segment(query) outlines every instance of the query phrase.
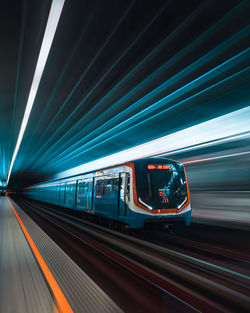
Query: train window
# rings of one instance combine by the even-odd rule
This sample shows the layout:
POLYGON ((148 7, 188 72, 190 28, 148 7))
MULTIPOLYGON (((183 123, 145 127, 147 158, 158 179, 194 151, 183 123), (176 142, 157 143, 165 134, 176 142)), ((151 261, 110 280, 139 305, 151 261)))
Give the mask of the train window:
POLYGON ((142 201, 147 201, 151 198, 149 198, 150 192, 148 183, 150 178, 150 176, 148 177, 147 173, 141 171, 137 171, 136 173, 136 177, 137 191, 140 198, 145 199, 142 201))
POLYGON ((103 194, 106 196, 107 196, 111 193, 112 189, 112 179, 107 179, 109 180, 104 180, 103 190, 103 194))
POLYGON ((117 177, 115 178, 113 178, 112 181, 112 191, 117 192, 118 192, 119 186, 119 178, 117 177))
POLYGON ((99 198, 97 197, 102 197, 104 193, 103 189, 104 183, 103 185, 103 180, 97 180, 96 185, 96 197, 99 198))
POLYGON ((127 187, 126 192, 128 200, 130 201, 130 176, 131 175, 127 174, 127 187))
POLYGON ((175 206, 173 197, 169 196, 174 193, 175 187, 174 189, 174 184, 175 178, 177 174, 176 172, 168 171, 153 171, 155 172, 150 172, 150 180, 151 184, 152 196, 156 204, 157 203, 163 203, 168 204, 171 200, 171 206, 175 206))
POLYGON ((85 196, 87 192, 88 188, 88 184, 90 183, 86 182, 79 182, 78 186, 78 190, 79 194, 82 194, 80 195, 85 196))
POLYGON ((150 200, 152 197, 152 193, 153 195, 152 190, 152 186, 150 177, 150 173, 147 173, 147 177, 148 187, 148 193, 150 200))
POLYGON ((60 199, 60 204, 63 204, 64 206, 65 202, 65 183, 61 183, 60 186, 60 197, 59 195, 60 199))
POLYGON ((77 191, 77 206, 78 206, 85 209, 90 210, 92 205, 91 203, 92 191, 92 179, 90 178, 85 178, 81 180, 78 180, 77 191))
POLYGON ((118 178, 108 178, 106 179, 101 179, 96 181, 96 198, 100 198, 110 196, 111 193, 113 192, 117 192, 118 190, 118 178))
POLYGON ((186 181, 183 174, 183 178, 181 175, 177 175, 175 181, 175 196, 178 198, 183 198, 183 197, 185 198, 187 194, 186 181))
POLYGON ((66 205, 75 206, 75 197, 76 185, 76 181, 74 181, 66 183, 65 201, 65 203, 66 205))
POLYGON ((136 177, 138 198, 139 196, 144 202, 157 208, 178 208, 187 198, 187 191, 185 178, 184 173, 175 171, 157 171, 151 170, 148 173, 138 172, 136 177))

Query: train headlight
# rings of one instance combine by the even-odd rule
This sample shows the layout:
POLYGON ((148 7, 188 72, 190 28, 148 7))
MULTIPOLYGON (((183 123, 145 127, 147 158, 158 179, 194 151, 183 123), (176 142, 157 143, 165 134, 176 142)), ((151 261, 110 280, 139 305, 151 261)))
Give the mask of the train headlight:
POLYGON ((139 198, 139 202, 145 206, 150 210, 151 210, 152 212, 153 208, 147 204, 143 201, 142 201, 140 197, 139 198))

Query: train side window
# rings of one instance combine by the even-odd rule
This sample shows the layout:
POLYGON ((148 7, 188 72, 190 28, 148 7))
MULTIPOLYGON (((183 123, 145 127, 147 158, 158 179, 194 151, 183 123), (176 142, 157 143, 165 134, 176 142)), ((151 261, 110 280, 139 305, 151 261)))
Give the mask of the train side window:
POLYGON ((107 196, 110 195, 112 188, 112 180, 110 179, 106 179, 108 180, 104 180, 103 193, 106 197, 107 196))
POLYGON ((108 178, 106 179, 100 179, 96 181, 96 195, 98 198, 110 196, 112 192, 118 192, 118 187, 119 183, 118 178, 108 178))
POLYGON ((119 184, 119 177, 115 177, 112 181, 113 181, 112 184, 112 191, 117 192, 118 194, 119 184))
POLYGON ((88 183, 88 182, 79 181, 78 184, 78 193, 79 197, 85 197, 87 195, 88 183))
POLYGON ((66 187, 65 183, 62 183, 61 181, 60 190, 60 204, 63 204, 64 206, 65 202, 65 191, 66 187))
POLYGON ((66 205, 75 206, 76 194, 76 181, 73 181, 66 183, 65 202, 66 205))
POLYGON ((130 201, 130 174, 127 174, 127 185, 126 192, 128 200, 130 201))
POLYGON ((103 180, 97 180, 96 185, 96 195, 101 196, 103 195, 103 180))

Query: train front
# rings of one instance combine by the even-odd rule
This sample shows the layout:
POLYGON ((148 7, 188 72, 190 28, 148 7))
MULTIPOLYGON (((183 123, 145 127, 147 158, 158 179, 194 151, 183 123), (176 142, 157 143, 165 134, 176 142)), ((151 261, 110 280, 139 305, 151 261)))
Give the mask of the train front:
POLYGON ((146 159, 142 160, 134 161, 135 167, 135 174, 138 205, 145 210, 144 220, 145 224, 162 222, 163 223, 173 223, 179 220, 185 221, 186 226, 190 226, 192 218, 191 213, 190 197, 185 170, 183 164, 172 160, 160 159, 146 159))

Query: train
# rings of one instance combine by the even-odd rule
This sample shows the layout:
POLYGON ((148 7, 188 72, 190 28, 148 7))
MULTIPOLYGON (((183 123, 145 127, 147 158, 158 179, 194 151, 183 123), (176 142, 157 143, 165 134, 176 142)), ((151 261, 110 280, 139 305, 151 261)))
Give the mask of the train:
POLYGON ((190 196, 186 174, 184 166, 179 162, 173 160, 160 158, 144 158, 85 173, 80 173, 75 176, 45 182, 28 187, 23 190, 23 194, 28 198, 56 205, 80 212, 89 217, 91 216, 97 221, 105 221, 131 229, 139 229, 171 225, 178 221, 184 222, 188 227, 192 220, 190 196))

